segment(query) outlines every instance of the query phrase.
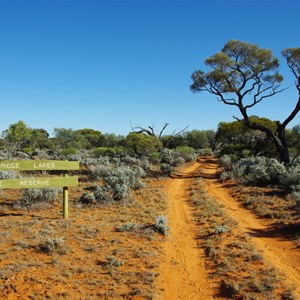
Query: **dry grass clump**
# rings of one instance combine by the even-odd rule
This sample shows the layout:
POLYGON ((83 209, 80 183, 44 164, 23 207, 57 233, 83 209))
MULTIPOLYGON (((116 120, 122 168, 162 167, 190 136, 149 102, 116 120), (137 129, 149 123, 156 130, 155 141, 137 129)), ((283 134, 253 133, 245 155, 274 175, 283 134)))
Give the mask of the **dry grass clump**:
POLYGON ((248 235, 239 232, 236 225, 236 221, 230 218, 222 207, 216 200, 208 196, 199 180, 191 187, 189 199, 195 210, 194 215, 195 222, 198 224, 198 230, 199 246, 205 249, 207 269, 211 271, 211 275, 215 280, 219 282, 219 296, 237 299, 259 299, 263 300, 270 299, 295 299, 293 295, 293 289, 285 286, 284 285, 279 274, 265 262, 261 253, 256 251, 252 244, 248 235))

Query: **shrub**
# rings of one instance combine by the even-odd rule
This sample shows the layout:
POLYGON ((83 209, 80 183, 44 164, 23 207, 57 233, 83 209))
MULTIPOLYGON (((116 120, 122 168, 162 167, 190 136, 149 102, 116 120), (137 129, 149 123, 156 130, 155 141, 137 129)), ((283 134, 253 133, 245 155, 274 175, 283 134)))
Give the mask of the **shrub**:
POLYGON ((96 180, 105 177, 110 172, 111 166, 103 165, 92 165, 88 168, 91 174, 92 178, 96 180))
POLYGON ((111 196, 110 190, 109 187, 105 186, 96 187, 96 188, 94 192, 95 199, 100 202, 109 202, 113 200, 111 196))
POLYGON ((160 161, 161 165, 160 168, 162 172, 166 174, 169 174, 174 170, 172 169, 180 164, 182 164, 186 161, 180 156, 180 154, 178 151, 169 149, 165 149, 161 152, 160 161))
POLYGON ((59 190, 54 188, 40 188, 34 189, 26 189, 22 190, 22 198, 19 202, 18 204, 22 206, 30 206, 37 203, 42 203, 52 202, 58 194, 59 190))
POLYGON ((251 157, 244 158, 235 163, 232 167, 232 174, 234 179, 240 182, 249 183, 270 183, 272 184, 279 183, 282 177, 286 172, 285 166, 276 160, 277 159, 262 157, 255 157, 251 156, 251 157))
POLYGON ((169 149, 165 149, 161 152, 160 161, 161 163, 165 163, 168 164, 173 167, 178 165, 182 163, 184 163, 184 161, 180 156, 179 152, 174 150, 169 149))
POLYGON ((290 191, 295 190, 299 190, 300 188, 300 157, 299 157, 296 159, 287 166, 287 172, 283 173, 281 177, 281 182, 284 187, 288 190, 290 191), (297 187, 298 185, 299 187, 299 188, 297 187))
POLYGON ((172 169, 171 165, 166 163, 162 163, 160 166, 160 169, 163 173, 168 175, 171 174, 172 170, 172 169))
POLYGON ((80 197, 79 200, 82 204, 86 204, 87 205, 91 204, 95 202, 95 197, 94 193, 89 192, 85 191, 80 197))
POLYGON ((211 148, 204 148, 202 149, 198 149, 197 152, 198 155, 213 155, 213 152, 211 148))
POLYGON ((65 243, 65 239, 62 237, 56 237, 52 238, 48 238, 44 241, 41 242, 36 246, 37 250, 43 252, 48 253, 52 253, 61 252, 63 244, 65 243))
POLYGON ((160 161, 160 153, 158 152, 153 152, 148 155, 149 159, 150 162, 156 164, 154 163, 159 163, 160 161))
POLYGON ((0 179, 14 179, 20 177, 17 174, 17 172, 10 170, 0 170, 0 179))
POLYGON ((226 154, 226 155, 221 156, 219 160, 219 163, 224 169, 226 171, 232 170, 233 166, 232 156, 231 158, 231 156, 226 154))
POLYGON ((179 154, 182 159, 184 159, 185 162, 192 161, 194 161, 196 158, 196 154, 193 148, 188 146, 178 146, 176 149, 176 150, 179 154))
POLYGON ((74 148, 69 148, 61 150, 61 155, 66 156, 72 155, 76 155, 78 152, 78 150, 74 148))
POLYGON ((94 193, 96 200, 105 201, 122 200, 128 198, 130 195, 130 189, 138 189, 143 187, 144 185, 140 178, 146 174, 142 168, 138 167, 131 168, 127 166, 122 167, 118 167, 115 169, 106 170, 108 171, 103 175, 102 179, 103 179, 105 185, 97 188, 94 193))
POLYGON ((164 235, 167 235, 169 230, 168 224, 168 220, 166 216, 162 215, 156 217, 155 222, 154 229, 160 233, 164 235))
POLYGON ((33 148, 28 148, 30 147, 26 148, 23 148, 23 150, 24 152, 30 154, 28 155, 32 155, 35 151, 35 149, 33 148))
POLYGON ((111 157, 116 156, 120 156, 125 154, 126 152, 126 150, 122 147, 99 147, 95 149, 94 148, 93 153, 95 157, 107 156, 111 157))
POLYGON ((0 160, 11 160, 13 155, 12 151, 4 150, 0 150, 0 160))

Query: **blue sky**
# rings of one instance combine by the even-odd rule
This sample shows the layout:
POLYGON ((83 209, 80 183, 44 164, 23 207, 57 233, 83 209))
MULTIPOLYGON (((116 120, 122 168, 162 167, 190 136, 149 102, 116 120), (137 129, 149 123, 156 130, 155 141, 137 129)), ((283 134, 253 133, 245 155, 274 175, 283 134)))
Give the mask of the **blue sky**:
MULTIPOLYGON (((197 94, 190 93, 191 75, 196 69, 203 69, 205 58, 219 52, 228 40, 236 39, 271 49, 281 62, 281 73, 285 76, 284 86, 291 86, 288 90, 258 106, 252 113, 274 119, 283 120, 296 103, 297 97, 293 79, 280 53, 283 48, 300 47, 299 19, 300 2, 295 0, 117 0, 22 0, 0 0, 0 94, 1 104, 0 133, 11 124, 23 119, 31 128, 44 128, 52 135, 54 127, 75 129, 91 128, 107 133, 128 134, 132 125, 145 127, 153 124, 158 131, 166 121, 170 123, 169 130, 180 130, 188 125, 188 130, 216 129, 220 121, 233 121, 232 115, 240 116, 233 107, 226 106, 207 93, 197 94)), ((299 114, 290 126, 300 123, 299 114)))

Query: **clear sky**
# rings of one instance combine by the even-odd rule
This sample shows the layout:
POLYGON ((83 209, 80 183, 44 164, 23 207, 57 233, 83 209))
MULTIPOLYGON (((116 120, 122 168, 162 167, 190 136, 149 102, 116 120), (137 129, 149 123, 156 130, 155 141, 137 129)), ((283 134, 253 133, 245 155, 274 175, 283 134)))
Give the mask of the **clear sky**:
MULTIPOLYGON (((205 58, 219 52, 228 40, 235 39, 271 49, 281 62, 281 71, 285 78, 284 86, 291 86, 288 90, 258 106, 252 113, 282 121, 295 105, 297 98, 294 81, 280 53, 283 48, 300 47, 300 1, 295 0, 99 0, 0 0, 0 132, 8 128, 10 124, 22 120, 32 128, 44 128, 52 135, 54 127, 75 129, 92 128, 105 133, 128 134, 133 126, 155 125, 158 131, 167 121, 171 130, 180 130, 189 125, 188 130, 216 129, 220 121, 233 121, 232 115, 240 116, 234 107, 224 105, 207 93, 197 94, 190 93, 191 75, 196 69, 203 69, 205 58)), ((292 126, 300 123, 300 115, 293 121, 292 126)))

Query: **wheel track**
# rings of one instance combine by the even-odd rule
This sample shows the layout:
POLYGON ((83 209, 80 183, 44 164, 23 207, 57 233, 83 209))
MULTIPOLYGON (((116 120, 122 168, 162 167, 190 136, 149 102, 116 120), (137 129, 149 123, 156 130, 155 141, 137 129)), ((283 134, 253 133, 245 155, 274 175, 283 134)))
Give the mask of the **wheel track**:
MULTIPOLYGON (((188 188, 190 183, 188 178, 178 179, 180 178, 169 179, 167 191, 168 191, 168 217, 170 229, 169 235, 164 243, 164 257, 161 266, 158 287, 161 291, 155 299, 164 300, 197 300, 201 299, 206 300, 213 299, 213 292, 216 287, 208 278, 208 274, 205 267, 205 261, 204 252, 197 247, 195 226, 193 223, 187 199, 188 188)), ((193 165, 184 169, 184 174, 187 177, 194 172, 198 165, 193 165)))

